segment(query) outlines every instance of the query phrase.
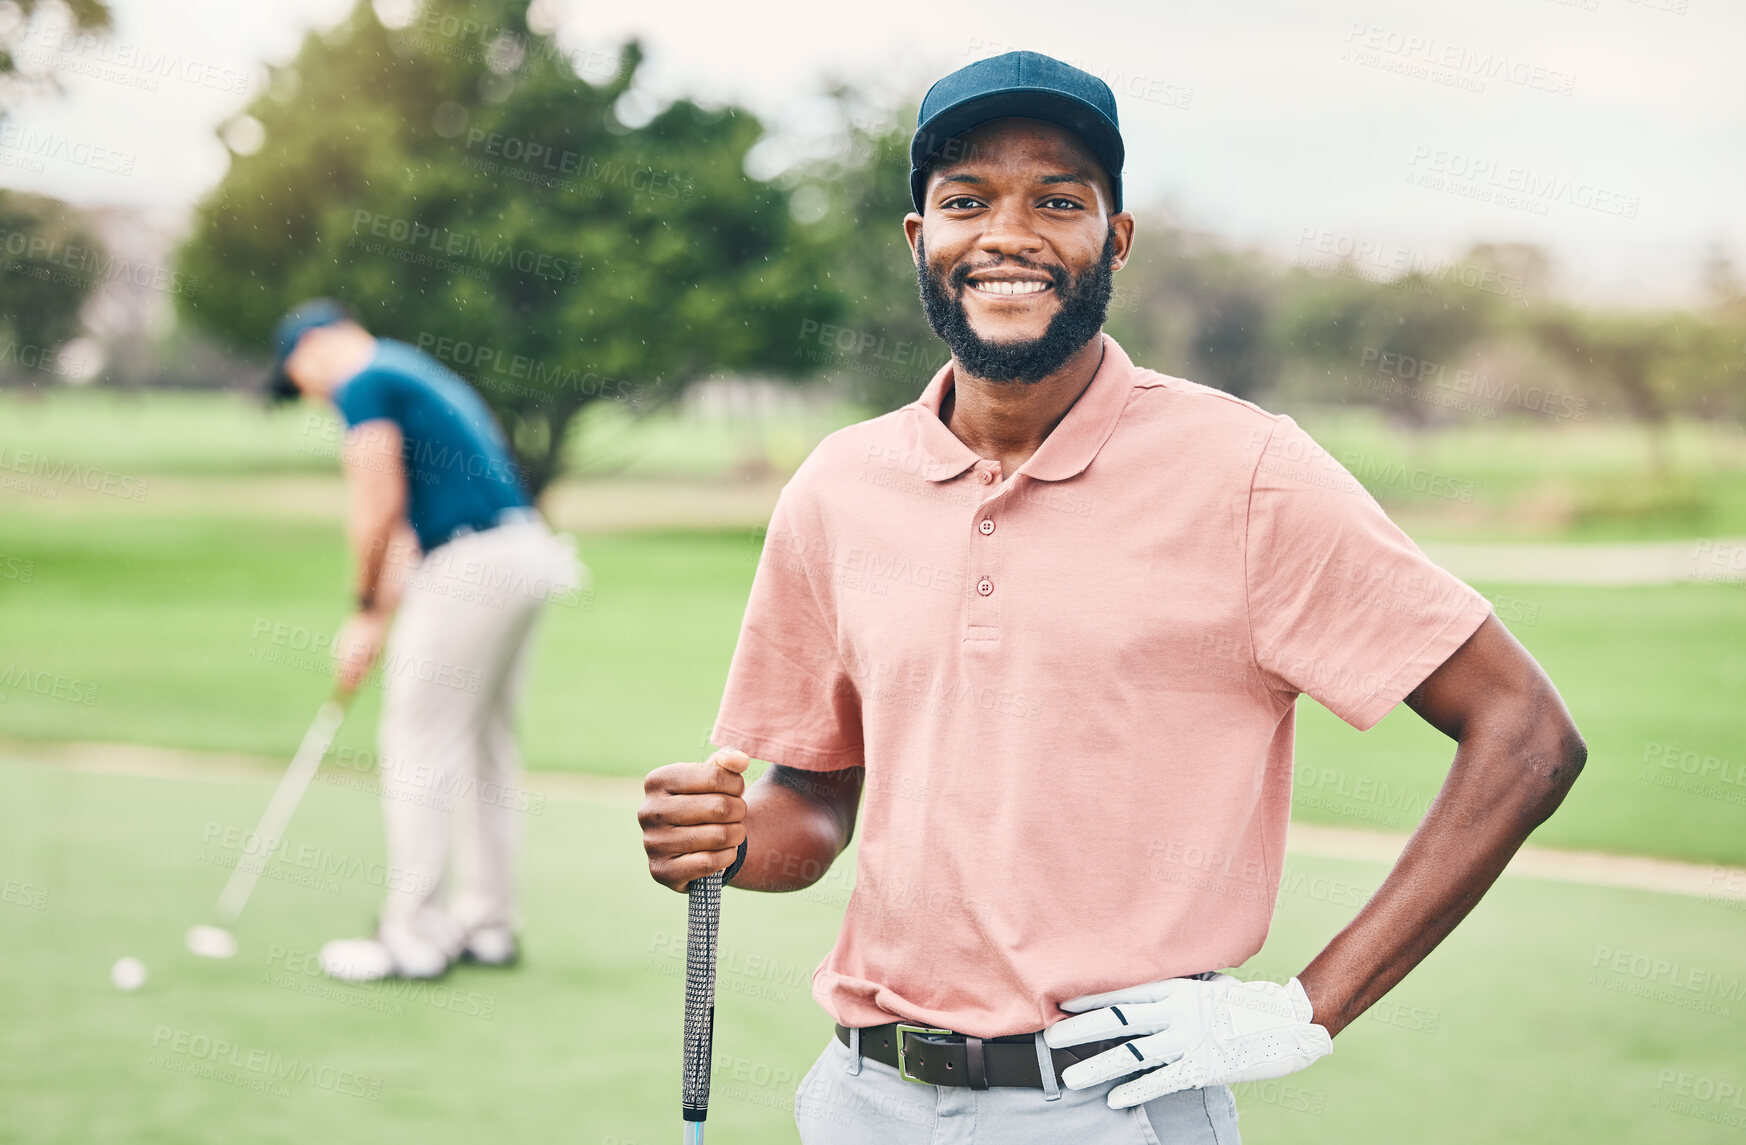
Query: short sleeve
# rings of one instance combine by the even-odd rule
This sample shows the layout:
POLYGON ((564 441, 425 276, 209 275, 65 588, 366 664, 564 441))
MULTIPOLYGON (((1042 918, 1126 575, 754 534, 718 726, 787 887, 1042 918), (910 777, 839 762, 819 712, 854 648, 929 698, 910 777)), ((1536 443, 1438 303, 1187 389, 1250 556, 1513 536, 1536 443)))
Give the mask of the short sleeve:
POLYGON ((786 766, 819 772, 863 765, 860 698, 839 654, 833 608, 828 595, 831 586, 826 539, 817 517, 792 481, 778 500, 766 537, 711 740, 717 745, 737 747, 753 757, 786 766))
POLYGON ((1253 476, 1246 533, 1245 572, 1251 631, 1257 663, 1277 690, 1308 694, 1355 728, 1368 730, 1472 636, 1491 609, 1484 597, 1430 560, 1385 514, 1366 489, 1289 418, 1280 418, 1271 433, 1253 476))
POLYGON ((367 368, 334 390, 332 400, 349 427, 354 427, 368 421, 383 419, 399 421, 393 400, 392 388, 385 372, 367 368))

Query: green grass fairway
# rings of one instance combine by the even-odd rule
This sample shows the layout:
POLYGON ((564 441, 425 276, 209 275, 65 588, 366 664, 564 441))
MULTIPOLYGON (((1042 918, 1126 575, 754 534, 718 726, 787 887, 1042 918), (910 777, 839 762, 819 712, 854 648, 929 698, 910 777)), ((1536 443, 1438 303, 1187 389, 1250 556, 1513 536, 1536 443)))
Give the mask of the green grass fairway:
MULTIPOLYGON (((271 779, 173 780, 85 774, 0 760, 0 940, 10 984, 0 995, 0 1142, 180 1145, 325 1141, 420 1145, 485 1141, 650 1145, 675 1139, 684 901, 646 880, 631 806, 551 800, 527 820, 525 965, 512 973, 461 968, 437 986, 343 987, 305 973, 321 941, 365 929, 378 897, 367 867, 382 858, 378 807, 370 796, 324 784, 313 787, 286 841, 299 859, 263 880, 238 930, 243 949, 233 962, 198 961, 180 948, 183 929, 207 918, 224 877, 225 830, 248 831, 271 790, 271 779), (136 994, 115 991, 107 967, 124 953, 143 958, 151 978, 136 994)), ((1306 1143, 1739 1142, 1742 1131, 1704 1118, 1742 1113, 1714 1100, 1667 1108, 1681 1084, 1746 1083, 1746 914, 1697 900, 1508 879, 1410 980, 1337 1041, 1335 1054, 1303 1074, 1239 1091, 1245 1141, 1306 1143), (1616 953, 1668 961, 1708 977, 1705 989, 1666 987, 1660 999, 1627 992, 1654 982, 1609 968, 1616 953)), ((791 1143, 793 1089, 828 1036, 828 1021, 809 996, 809 973, 834 936, 845 882, 834 874, 824 890, 785 897, 730 893, 724 906, 711 1140, 726 1145, 791 1143)), ((1270 942, 1244 976, 1293 974, 1350 915, 1350 896, 1368 892, 1383 872, 1375 864, 1293 860, 1270 942)))
MULTIPOLYGON (((1316 405, 1288 409, 1313 436, 1357 475, 1418 539, 1627 539, 1746 535, 1746 432, 1725 423, 1678 423, 1667 428, 1660 439, 1665 471, 1654 471, 1650 436, 1636 424, 1577 420, 1554 427, 1488 421, 1408 434, 1370 410, 1316 405)), ((133 394, 64 388, 31 395, 0 393, 0 424, 7 428, 7 447, 28 452, 50 471, 70 463, 138 480, 328 474, 337 469, 337 434, 332 416, 308 405, 267 410, 240 393, 133 394)), ((635 418, 613 402, 589 407, 567 445, 572 468, 583 475, 721 482, 741 475, 790 473, 824 434, 868 412, 815 398, 784 412, 737 418, 676 415, 670 410, 635 418)))
MULTIPOLYGON (((0 735, 43 740, 101 740, 283 756, 293 748, 329 685, 324 647, 343 615, 346 565, 337 524, 203 519, 164 512, 145 518, 119 507, 100 516, 65 519, 39 515, 9 522, 6 544, 33 562, 30 581, 0 581, 1 679, 12 664, 67 679, 62 698, 0 687, 0 735)), ((1651 589, 1495 587, 1500 612, 1558 682, 1591 746, 1591 762, 1570 800, 1537 837, 1546 844, 1746 865, 1746 647, 1746 594, 1739 587, 1690 585, 1651 589), (1691 751, 1719 762, 1733 782, 1712 782, 1656 763, 1691 751)), ((598 583, 588 608, 549 608, 524 719, 524 745, 531 767, 630 776, 704 750, 755 565, 757 542, 751 533, 596 534, 581 541, 598 583)), ((1435 794, 1453 747, 1404 708, 1362 736, 1305 700, 1298 753, 1297 814, 1306 819, 1393 830, 1410 830, 1435 794)), ((342 733, 341 747, 368 752, 372 746, 375 692, 370 690, 342 733)))
MULTIPOLYGON (((232 962, 198 961, 181 948, 185 928, 210 917, 238 848, 329 685, 326 646, 348 603, 330 445, 301 412, 266 418, 233 399, 189 396, 142 402, 59 392, 36 404, 0 396, 9 466, 25 451, 97 470, 145 499, 50 484, 0 490, 0 1021, 0 1145, 364 1142, 655 1145, 676 1139, 685 901, 648 881, 629 789, 570 779, 525 817, 525 965, 510 973, 461 968, 437 986, 343 987, 312 971, 322 941, 368 933, 382 890, 382 810, 355 776, 371 762, 378 690, 367 688, 238 930, 243 952, 232 962), (73 740, 251 754, 256 765, 196 767, 181 779, 75 770, 54 747, 73 740), (110 986, 109 966, 130 953, 145 960, 151 979, 133 995, 110 986)), ((1746 1143, 1746 908, 1746 905, 1510 878, 1447 942, 1308 1072, 1239 1091, 1246 1142, 1256 1143, 1746 1143)), ((1559 684, 1592 748, 1587 772, 1536 843, 1746 866, 1746 589, 1719 585, 1617 590, 1485 585, 1503 617, 1559 684)), ((521 740, 533 770, 627 777, 704 752, 759 548, 751 530, 650 531, 583 535, 597 589, 582 606, 547 610, 521 740)), ((1397 488, 1377 490, 1435 533, 1475 539, 1529 527, 1515 509, 1544 495, 1605 509, 1563 536, 1746 534, 1746 478, 1737 431, 1679 429, 1674 454, 1685 473, 1637 498, 1587 485, 1640 463, 1634 430, 1592 426, 1528 439, 1496 427, 1404 441, 1334 418, 1323 440, 1385 474, 1394 460, 1475 482, 1474 521, 1397 488), (1712 481, 1698 516, 1656 515, 1693 473, 1712 481)), ((729 893, 724 910, 711 1142, 721 1145, 792 1143, 792 1093, 830 1032, 809 991, 810 973, 833 939, 851 882, 847 858, 818 889, 787 897, 729 893)), ((1447 769, 1453 745, 1404 710, 1360 736, 1308 700, 1300 705, 1296 819, 1404 832, 1416 825, 1447 769)), ((592 425, 670 505, 681 479, 782 470, 822 431, 822 422, 613 425, 592 425)), ((1243 973, 1281 979, 1298 971, 1348 919, 1385 873, 1381 865, 1291 857, 1269 944, 1243 973)), ((612 496, 599 485, 573 483, 564 497, 612 496)))

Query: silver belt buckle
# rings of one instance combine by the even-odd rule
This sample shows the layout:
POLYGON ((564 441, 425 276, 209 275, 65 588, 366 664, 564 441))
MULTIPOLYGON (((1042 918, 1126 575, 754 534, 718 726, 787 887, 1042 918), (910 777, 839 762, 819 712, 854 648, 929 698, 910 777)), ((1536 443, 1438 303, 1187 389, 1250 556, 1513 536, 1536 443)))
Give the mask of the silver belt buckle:
POLYGON ((904 1023, 895 1023, 895 1034, 897 1041, 897 1068, 900 1075, 904 1080, 921 1084, 933 1084, 923 1079, 910 1075, 907 1069, 905 1039, 906 1033, 935 1034, 955 1036, 955 1031, 904 1023))

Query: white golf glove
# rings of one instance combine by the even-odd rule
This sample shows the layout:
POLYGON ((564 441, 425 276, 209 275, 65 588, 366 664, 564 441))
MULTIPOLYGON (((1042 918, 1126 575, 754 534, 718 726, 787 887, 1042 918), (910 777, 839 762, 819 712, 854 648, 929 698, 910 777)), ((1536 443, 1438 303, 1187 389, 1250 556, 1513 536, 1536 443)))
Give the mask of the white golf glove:
POLYGON ((1060 1003, 1062 1009, 1075 1013, 1045 1031, 1046 1045, 1057 1048, 1137 1034, 1146 1035, 1066 1068, 1061 1079, 1071 1089, 1082 1089, 1140 1071, 1151 1071, 1110 1090, 1107 1103, 1118 1110, 1185 1089, 1276 1078, 1301 1070, 1332 1051, 1330 1035, 1324 1027, 1312 1023, 1312 1006, 1295 976, 1285 985, 1264 981, 1245 982, 1221 973, 1208 979, 1174 978, 1125 989, 1077 997, 1060 1003))

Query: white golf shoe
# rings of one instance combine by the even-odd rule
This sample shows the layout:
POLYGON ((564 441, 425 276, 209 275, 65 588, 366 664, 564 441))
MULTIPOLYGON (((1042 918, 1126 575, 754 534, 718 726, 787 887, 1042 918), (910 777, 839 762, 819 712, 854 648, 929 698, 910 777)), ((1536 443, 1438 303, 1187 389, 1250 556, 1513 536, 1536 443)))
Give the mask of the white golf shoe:
POLYGON ((507 967, 513 965, 519 957, 517 942, 509 928, 493 926, 474 930, 467 936, 461 955, 462 960, 493 967, 507 967))
POLYGON ((320 965, 328 976, 347 982, 370 982, 392 977, 412 979, 431 979, 441 977, 448 968, 449 960, 437 947, 422 942, 402 940, 391 946, 380 938, 336 939, 325 944, 319 954, 320 965))

